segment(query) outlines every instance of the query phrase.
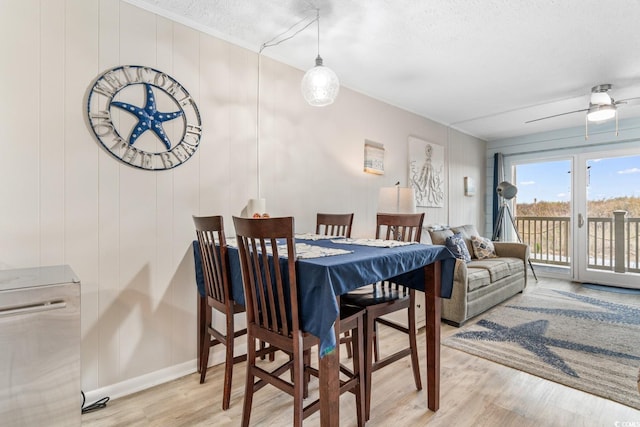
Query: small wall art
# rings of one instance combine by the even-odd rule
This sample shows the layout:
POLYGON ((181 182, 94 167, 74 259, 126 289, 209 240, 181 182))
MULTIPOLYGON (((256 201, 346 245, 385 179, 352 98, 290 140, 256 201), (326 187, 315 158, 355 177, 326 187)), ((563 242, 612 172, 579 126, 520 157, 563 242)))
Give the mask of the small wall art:
POLYGON ((379 143, 373 142, 365 139, 364 154, 364 172, 380 175, 384 175, 384 145, 379 143))
POLYGON ((476 187, 475 182, 472 178, 467 176, 468 177, 464 177, 464 192, 465 196, 474 196, 476 193, 476 187))

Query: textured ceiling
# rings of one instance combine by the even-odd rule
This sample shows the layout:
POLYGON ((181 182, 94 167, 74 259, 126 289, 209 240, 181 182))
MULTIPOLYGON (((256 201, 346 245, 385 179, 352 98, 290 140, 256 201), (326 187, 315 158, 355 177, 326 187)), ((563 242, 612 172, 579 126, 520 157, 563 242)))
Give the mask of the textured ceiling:
MULTIPOLYGON (((315 7, 321 8, 320 51, 325 63, 339 75, 341 85, 484 139, 490 140, 584 125, 584 112, 526 124, 528 120, 588 107, 591 86, 613 83, 611 94, 615 100, 640 96, 640 0, 373 0, 127 0, 128 2, 257 52, 262 44, 285 30, 306 16, 313 17, 315 7)), ((264 50, 263 54, 303 70, 313 67, 316 51, 316 29, 314 25, 282 44, 264 50)), ((640 116, 640 101, 619 106, 619 120, 640 116)))

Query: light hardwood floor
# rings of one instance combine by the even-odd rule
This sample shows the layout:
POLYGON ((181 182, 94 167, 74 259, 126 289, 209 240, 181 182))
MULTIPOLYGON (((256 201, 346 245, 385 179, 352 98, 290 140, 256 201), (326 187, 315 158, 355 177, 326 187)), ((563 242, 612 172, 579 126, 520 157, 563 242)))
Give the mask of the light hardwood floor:
MULTIPOLYGON (((441 350, 441 386, 440 409, 436 414, 426 409, 426 395, 424 391, 416 392, 408 359, 373 374, 372 411, 368 426, 493 426, 591 426, 640 427, 640 411, 605 399, 552 382, 443 346, 441 350)), ((90 426, 238 426, 241 420, 245 372, 245 363, 235 366, 230 410, 221 410, 221 399, 223 370, 221 365, 209 368, 206 383, 201 385, 195 373, 129 396, 110 401, 107 407, 82 416, 82 425, 90 426)), ((286 426, 292 423, 291 397, 271 387, 258 391, 254 397, 251 426, 286 426)), ((346 393, 341 397, 340 426, 356 426, 354 397, 346 393)), ((396 334, 382 332, 381 344, 393 347, 396 334)), ((557 288, 560 281, 541 278, 537 283, 530 276, 529 289, 552 281, 557 288)), ((424 329, 418 336, 420 360, 424 361, 424 329)), ((305 426, 319 426, 319 417, 317 413, 305 420, 305 426)), ((458 329, 442 323, 442 338, 454 333, 458 329)), ((317 382, 311 382, 311 396, 317 396, 317 382)), ((564 281, 563 285, 570 289, 576 285, 564 281)), ((422 367, 423 382, 426 383, 425 372, 422 367)))

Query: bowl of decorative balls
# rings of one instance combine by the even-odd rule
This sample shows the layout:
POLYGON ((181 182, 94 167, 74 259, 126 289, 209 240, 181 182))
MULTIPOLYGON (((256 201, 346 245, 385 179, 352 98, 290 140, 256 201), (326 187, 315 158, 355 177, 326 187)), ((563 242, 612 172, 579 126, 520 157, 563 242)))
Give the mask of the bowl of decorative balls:
POLYGON ((255 219, 264 218, 268 218, 270 217, 268 213, 265 213, 261 214, 257 212, 253 214, 252 218, 255 219))

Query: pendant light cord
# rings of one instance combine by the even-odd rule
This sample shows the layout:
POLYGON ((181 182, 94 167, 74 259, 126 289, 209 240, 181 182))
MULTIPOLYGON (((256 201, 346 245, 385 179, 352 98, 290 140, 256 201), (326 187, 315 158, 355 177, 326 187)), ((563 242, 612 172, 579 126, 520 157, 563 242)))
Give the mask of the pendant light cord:
POLYGON ((261 199, 261 194, 260 153, 260 81, 261 55, 265 45, 263 45, 258 54, 258 63, 257 90, 256 117, 256 165, 257 187, 257 199, 261 199))
POLYGON ((314 22, 318 22, 318 56, 319 54, 319 9, 316 8, 316 17, 297 30, 293 34, 286 36, 293 30, 309 19, 309 17, 306 17, 295 23, 286 30, 267 41, 262 44, 258 52, 258 57, 256 99, 256 160, 257 190, 257 198, 261 199, 260 148, 260 94, 261 62, 262 53, 264 49, 278 45, 286 41, 291 39, 314 23, 314 22))
MULTIPOLYGON (((316 17, 307 23, 301 28, 297 30, 292 34, 288 36, 285 36, 289 33, 295 28, 310 18, 306 17, 297 22, 284 31, 261 45, 259 52, 260 54, 266 48, 276 46, 286 41, 291 39, 301 32, 303 31, 315 22, 319 22, 319 9, 316 9, 317 13, 316 17)), ((319 25, 318 27, 318 35, 319 33, 319 25)), ((319 41, 318 43, 318 50, 319 48, 319 41)))
POLYGON ((316 17, 315 21, 317 22, 317 56, 320 57, 320 19, 319 10, 320 9, 316 8, 316 17))

